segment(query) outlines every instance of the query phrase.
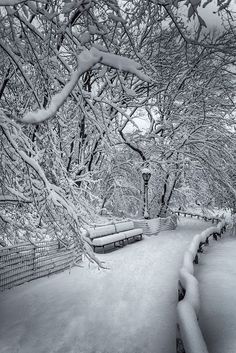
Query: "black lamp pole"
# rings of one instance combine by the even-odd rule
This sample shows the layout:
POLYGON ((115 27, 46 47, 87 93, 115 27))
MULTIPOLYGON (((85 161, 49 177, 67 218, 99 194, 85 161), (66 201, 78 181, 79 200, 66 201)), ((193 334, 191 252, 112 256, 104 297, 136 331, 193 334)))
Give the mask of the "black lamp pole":
POLYGON ((150 218, 148 208, 148 183, 151 176, 151 173, 149 169, 148 168, 144 168, 142 171, 142 175, 144 182, 144 213, 144 217, 145 219, 149 219, 150 218))

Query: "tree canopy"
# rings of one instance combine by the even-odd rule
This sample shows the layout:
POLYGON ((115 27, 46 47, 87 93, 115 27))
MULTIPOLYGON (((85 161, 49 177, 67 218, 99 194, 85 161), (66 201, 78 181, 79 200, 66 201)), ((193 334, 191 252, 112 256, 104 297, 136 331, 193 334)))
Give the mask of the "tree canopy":
POLYGON ((207 0, 202 6, 199 0, 188 1, 184 4, 179 1, 146 1, 86 0, 71 1, 54 0, 46 1, 2 0, 0 4, 0 147, 1 152, 0 197, 0 218, 2 243, 12 244, 25 239, 68 238, 80 237, 81 225, 95 223, 101 215, 110 215, 117 217, 138 217, 142 211, 142 168, 148 166, 152 172, 150 183, 150 211, 152 216, 165 215, 170 207, 184 206, 191 203, 209 207, 217 206, 235 208, 235 36, 235 13, 229 0, 219 1, 216 10, 221 21, 221 27, 215 30, 208 26, 206 12, 212 1, 207 0))

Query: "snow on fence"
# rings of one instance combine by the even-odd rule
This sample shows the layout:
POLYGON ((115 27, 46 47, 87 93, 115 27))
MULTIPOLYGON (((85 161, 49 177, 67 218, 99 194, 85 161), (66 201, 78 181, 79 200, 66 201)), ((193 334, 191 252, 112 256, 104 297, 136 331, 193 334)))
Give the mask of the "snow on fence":
POLYGON ((13 246, 0 248, 0 291, 16 286, 43 276, 48 276, 57 272, 62 271, 72 266, 75 258, 77 262, 82 260, 82 251, 77 245, 65 246, 65 244, 57 241, 42 241, 34 244, 30 243, 24 243, 13 246))
POLYGON ((173 216, 168 216, 170 217, 162 218, 147 219, 139 220, 134 220, 135 227, 144 229, 143 230, 143 234, 149 236, 154 235, 162 231, 173 230, 176 228, 177 224, 173 216))
MULTIPOLYGON (((194 275, 194 264, 198 264, 198 253, 203 252, 203 246, 209 244, 210 237, 216 240, 218 236, 221 237, 221 235, 226 229, 226 223, 224 219, 219 219, 215 218, 211 219, 208 216, 206 220, 212 220, 219 222, 217 226, 213 226, 207 229, 200 234, 197 234, 193 239, 189 247, 185 253, 182 266, 180 270, 179 279, 179 301, 177 306, 178 326, 178 333, 181 337, 176 341, 181 342, 180 347, 183 345, 185 353, 208 353, 208 350, 198 323, 198 318, 200 307, 200 298, 198 282, 194 275)), ((206 217, 202 216, 185 213, 184 214, 192 216, 197 216, 205 219, 206 217)), ((183 212, 176 212, 183 214, 183 212)), ((178 346, 177 351, 178 353, 178 346)))

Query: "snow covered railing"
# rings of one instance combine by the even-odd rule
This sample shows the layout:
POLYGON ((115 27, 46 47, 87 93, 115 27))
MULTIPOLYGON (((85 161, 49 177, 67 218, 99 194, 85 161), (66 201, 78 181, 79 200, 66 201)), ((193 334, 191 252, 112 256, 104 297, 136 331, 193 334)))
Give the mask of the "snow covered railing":
POLYGON ((176 211, 171 211, 174 213, 178 215, 183 215, 184 217, 189 216, 192 218, 192 217, 196 217, 196 218, 200 219, 200 218, 205 220, 206 221, 211 221, 212 223, 216 223, 220 221, 221 219, 222 218, 215 217, 211 217, 207 216, 194 213, 188 212, 178 210, 176 211))
POLYGON ((216 241, 218 236, 221 237, 221 235, 226 229, 226 223, 224 219, 219 222, 217 226, 211 227, 207 229, 200 234, 197 234, 193 239, 187 251, 185 252, 182 266, 180 270, 179 279, 179 301, 177 306, 178 328, 180 337, 177 341, 182 341, 185 353, 208 353, 208 350, 198 323, 198 318, 200 307, 200 298, 198 282, 194 275, 194 263, 198 264, 198 253, 200 253, 204 250, 202 248, 209 243, 209 238, 213 237, 216 241))

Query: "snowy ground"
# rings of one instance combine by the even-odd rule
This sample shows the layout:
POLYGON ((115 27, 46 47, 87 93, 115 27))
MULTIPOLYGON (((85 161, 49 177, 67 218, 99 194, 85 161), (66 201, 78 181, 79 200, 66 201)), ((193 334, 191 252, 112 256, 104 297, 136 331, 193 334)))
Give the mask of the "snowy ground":
POLYGON ((236 353, 236 288, 236 237, 228 236, 224 235, 222 240, 215 242, 211 242, 205 253, 200 256, 200 262, 196 269, 196 274, 200 284, 201 305, 200 318, 200 324, 210 353, 236 353))
POLYGON ((95 265, 84 264, 84 268, 73 268, 70 274, 66 272, 47 278, 40 279, 4 292, 0 294, 0 353, 153 353, 170 353, 175 351, 177 283, 178 271, 182 261, 183 253, 194 235, 209 226, 204 222, 183 217, 176 231, 162 232, 156 237, 154 236, 126 246, 116 251, 98 256, 111 269, 107 270, 98 270, 95 265))

